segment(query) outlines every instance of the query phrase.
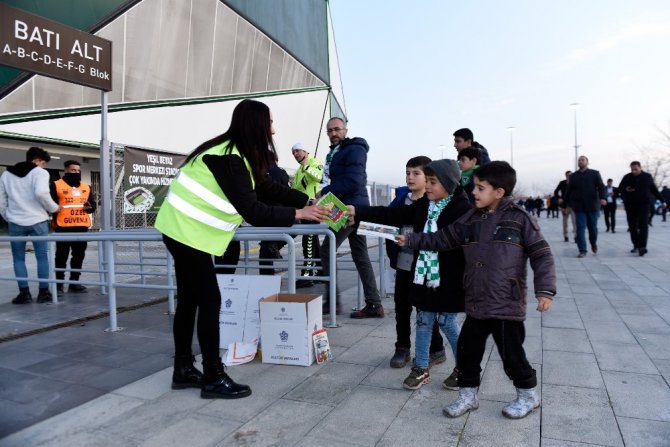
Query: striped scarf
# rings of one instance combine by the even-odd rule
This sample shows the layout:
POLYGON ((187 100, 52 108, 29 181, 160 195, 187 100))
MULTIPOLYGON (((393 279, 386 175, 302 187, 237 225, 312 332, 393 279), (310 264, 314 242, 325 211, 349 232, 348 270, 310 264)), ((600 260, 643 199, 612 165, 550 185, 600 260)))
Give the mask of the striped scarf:
MULTIPOLYGON (((440 278, 438 254, 437 251, 420 250, 416 265, 414 279, 414 284, 424 285, 424 281, 427 287, 432 288, 437 288, 440 284, 440 278)), ((449 196, 437 202, 431 201, 429 205, 427 219, 422 232, 429 233, 433 233, 437 231, 437 220, 443 210, 449 203, 452 196, 449 196)))

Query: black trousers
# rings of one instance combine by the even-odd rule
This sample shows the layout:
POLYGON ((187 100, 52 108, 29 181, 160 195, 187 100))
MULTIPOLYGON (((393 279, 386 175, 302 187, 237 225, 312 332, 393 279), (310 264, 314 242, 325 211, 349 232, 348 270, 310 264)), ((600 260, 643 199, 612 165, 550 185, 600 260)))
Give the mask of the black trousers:
MULTIPOLYGON (((319 239, 317 235, 302 235, 302 241, 303 257, 305 258, 304 265, 305 269, 301 273, 302 276, 319 276, 319 270, 314 268, 320 268, 321 264, 320 260, 321 256, 320 243, 319 239)), ((318 222, 302 220, 300 224, 318 224, 318 222)))
MULTIPOLYGON (((397 269, 394 293, 394 297, 396 318, 396 328, 397 340, 395 344, 396 348, 411 348, 411 317, 413 308, 410 298, 410 291, 413 278, 413 272, 397 269)), ((436 321, 433 328, 429 353, 435 353, 444 349, 444 341, 436 321)))
MULTIPOLYGON (((261 241, 259 244, 260 248, 259 253, 259 258, 272 259, 282 259, 280 252, 286 243, 282 241, 261 241)), ((259 275, 272 275, 276 274, 275 269, 268 268, 266 269, 259 269, 259 275)), ((260 266, 273 266, 273 261, 267 260, 265 261, 259 261, 260 266)))
POLYGON ((192 341, 197 313, 197 333, 203 359, 203 365, 206 369, 220 363, 219 342, 219 318, 221 299, 212 255, 190 247, 163 235, 163 240, 168 250, 174 259, 178 298, 173 327, 173 333, 176 356, 188 356, 192 354, 192 341))
MULTIPOLYGON (((240 241, 231 241, 223 255, 224 256, 215 256, 214 261, 216 265, 237 265, 239 261, 240 253, 240 241)), ((235 274, 236 268, 234 267, 216 267, 215 269, 217 274, 235 274)))
POLYGON ((458 382, 460 387, 479 387, 481 378, 481 363, 484 353, 488 336, 492 335, 502 361, 505 373, 513 382, 515 387, 523 389, 534 388, 537 384, 536 372, 528 362, 523 346, 525 335, 525 322, 493 319, 481 320, 467 316, 461 331, 458 342, 458 357, 457 362, 459 370, 458 382))
POLYGON ((609 230, 615 231, 615 218, 617 206, 616 203, 609 203, 603 207, 605 219, 606 227, 609 230))
POLYGON ((631 240, 635 248, 646 248, 648 236, 649 212, 649 207, 645 206, 633 207, 626 208, 626 214, 631 240))
MULTIPOLYGON (((56 242, 55 263, 56 269, 65 269, 67 265, 67 261, 71 251, 72 255, 70 262, 70 269, 81 269, 85 258, 85 252, 87 248, 87 241, 63 241, 61 242, 56 242)), ((83 232, 87 231, 78 228, 71 231, 58 228, 57 233, 66 233, 83 232)), ((80 272, 76 271, 70 271, 70 280, 77 281, 80 277, 80 272)), ((65 276, 65 272, 61 271, 56 271, 56 279, 63 280, 65 276)))

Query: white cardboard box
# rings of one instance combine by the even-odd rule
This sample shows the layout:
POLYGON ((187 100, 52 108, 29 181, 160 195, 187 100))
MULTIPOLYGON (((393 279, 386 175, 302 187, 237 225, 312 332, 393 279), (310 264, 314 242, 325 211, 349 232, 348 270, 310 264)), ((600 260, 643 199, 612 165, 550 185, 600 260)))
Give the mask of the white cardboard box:
POLYGON ((276 294, 262 299, 260 303, 262 354, 263 363, 310 366, 315 360, 312 332, 322 328, 322 296, 317 294, 276 294))
POLYGON ((259 275, 216 275, 221 294, 220 327, 220 346, 224 349, 234 342, 249 342, 257 340, 260 335, 260 330, 258 302, 261 298, 275 294, 279 292, 281 283, 281 276, 259 275))

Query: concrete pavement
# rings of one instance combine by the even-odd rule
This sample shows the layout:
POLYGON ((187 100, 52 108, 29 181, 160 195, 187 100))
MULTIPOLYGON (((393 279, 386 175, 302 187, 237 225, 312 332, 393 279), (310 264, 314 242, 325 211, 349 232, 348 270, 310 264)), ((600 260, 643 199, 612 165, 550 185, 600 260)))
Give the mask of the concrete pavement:
MULTIPOLYGON (((444 390, 440 384, 453 368, 453 358, 431 370, 433 381, 413 393, 401 388, 409 368, 398 370, 388 367, 395 335, 392 299, 384 299, 387 318, 363 321, 340 317, 341 328, 328 330, 335 361, 321 366, 294 367, 254 363, 230 368, 229 373, 237 381, 251 385, 254 395, 237 401, 201 400, 197 390, 171 391, 171 321, 163 305, 150 306, 120 315, 124 332, 104 333, 105 319, 0 344, 0 446, 54 445, 203 446, 253 445, 342 446, 346 445, 577 446, 669 446, 670 438, 670 225, 657 218, 650 232, 649 254, 640 257, 629 253, 630 244, 621 212, 618 234, 600 233, 598 254, 577 260, 576 244, 563 242, 559 219, 540 218, 540 223, 556 257, 559 293, 551 310, 540 316, 531 300, 528 309, 526 351, 541 380, 542 408, 525 419, 511 422, 500 414, 503 404, 514 397, 514 389, 502 370, 500 358, 491 343, 484 358, 480 409, 467 416, 451 420, 442 416, 441 408, 457 396, 457 392, 444 390)), ((354 304, 355 286, 345 292, 345 304, 354 304)), ((353 272, 341 275, 351 284, 353 272)))

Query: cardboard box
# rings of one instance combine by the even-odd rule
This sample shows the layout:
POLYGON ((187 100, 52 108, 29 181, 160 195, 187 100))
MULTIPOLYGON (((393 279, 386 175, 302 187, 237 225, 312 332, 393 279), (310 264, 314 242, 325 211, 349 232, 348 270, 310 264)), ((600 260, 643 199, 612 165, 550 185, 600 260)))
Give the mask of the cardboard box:
POLYGON ((322 296, 317 294, 277 294, 264 298, 260 302, 261 330, 261 338, 263 353, 263 363, 309 366, 314 362, 315 358, 312 334, 323 327, 322 322, 322 296))
POLYGON ((250 342, 258 340, 260 333, 260 323, 258 303, 261 298, 278 293, 281 285, 281 277, 265 275, 216 275, 221 295, 221 307, 219 319, 220 327, 220 348, 225 349, 234 342, 250 342))

